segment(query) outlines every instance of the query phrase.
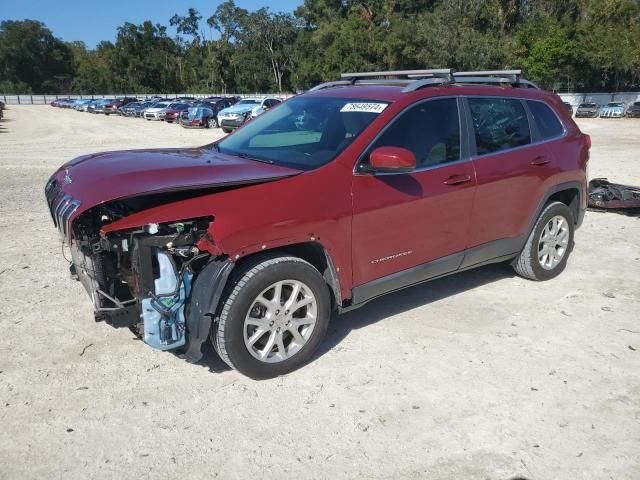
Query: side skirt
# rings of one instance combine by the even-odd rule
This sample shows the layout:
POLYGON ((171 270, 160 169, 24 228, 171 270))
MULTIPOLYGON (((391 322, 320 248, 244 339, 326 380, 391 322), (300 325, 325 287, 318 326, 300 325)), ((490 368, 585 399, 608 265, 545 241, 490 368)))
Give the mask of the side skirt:
POLYGON ((507 261, 516 257, 524 246, 527 236, 497 240, 454 254, 383 277, 353 288, 353 303, 346 307, 339 308, 340 313, 349 311, 362 306, 370 301, 383 295, 425 282, 444 277, 452 274, 490 264, 507 261))

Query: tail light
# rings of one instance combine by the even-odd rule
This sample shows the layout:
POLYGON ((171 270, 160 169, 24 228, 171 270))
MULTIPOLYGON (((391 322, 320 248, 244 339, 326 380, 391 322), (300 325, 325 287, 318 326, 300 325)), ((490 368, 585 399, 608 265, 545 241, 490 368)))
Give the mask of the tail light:
POLYGON ((590 149, 591 149, 592 144, 590 135, 586 134, 584 136, 586 144, 589 150, 590 149))

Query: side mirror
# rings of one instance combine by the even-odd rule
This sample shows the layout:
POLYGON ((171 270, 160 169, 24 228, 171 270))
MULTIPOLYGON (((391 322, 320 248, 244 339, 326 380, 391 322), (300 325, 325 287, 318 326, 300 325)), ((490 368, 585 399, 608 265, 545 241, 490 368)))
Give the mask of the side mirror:
POLYGON ((262 108, 262 109, 266 111, 266 109, 267 111, 269 107, 267 105, 263 105, 262 108))
POLYGON ((372 151, 369 158, 370 171, 381 173, 406 173, 416 169, 416 158, 413 152, 407 149, 399 147, 390 147, 379 147, 372 151))

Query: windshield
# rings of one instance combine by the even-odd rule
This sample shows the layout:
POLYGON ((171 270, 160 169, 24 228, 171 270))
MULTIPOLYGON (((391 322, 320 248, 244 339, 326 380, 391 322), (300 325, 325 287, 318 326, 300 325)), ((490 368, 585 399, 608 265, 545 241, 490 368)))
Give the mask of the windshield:
POLYGON ((367 101, 342 98, 329 98, 297 97, 286 102, 258 117, 238 131, 217 144, 221 152, 233 155, 251 158, 303 170, 310 170, 321 166, 331 161, 353 142, 358 135, 387 107, 388 103, 377 101, 367 101))
POLYGON ((584 103, 580 105, 580 107, 585 108, 595 108, 596 106, 596 104, 594 103, 584 103))
POLYGON ((623 105, 622 103, 612 102, 611 102, 606 105, 609 107, 622 107, 623 105))
POLYGON ((259 104, 260 102, 259 100, 253 99, 245 99, 240 101, 239 100, 238 104, 259 104))

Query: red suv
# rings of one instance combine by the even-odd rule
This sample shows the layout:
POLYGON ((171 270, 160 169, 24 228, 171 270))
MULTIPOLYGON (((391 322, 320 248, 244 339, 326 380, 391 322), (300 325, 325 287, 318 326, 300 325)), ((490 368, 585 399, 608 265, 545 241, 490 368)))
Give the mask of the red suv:
POLYGON ((449 274, 496 262, 510 262, 520 275, 535 280, 549 280, 564 270, 586 208, 586 171, 590 142, 567 114, 559 96, 538 89, 517 71, 455 72, 449 69, 344 74, 341 81, 323 84, 272 109, 220 141, 199 148, 110 152, 83 156, 64 164, 48 181, 45 192, 54 222, 72 253, 71 274, 81 281, 94 302, 96 320, 131 329, 153 348, 176 351, 191 362, 201 359, 201 345, 208 337, 226 363, 252 378, 266 378, 288 373, 308 361, 323 340, 332 312, 348 311, 386 293, 449 274))

